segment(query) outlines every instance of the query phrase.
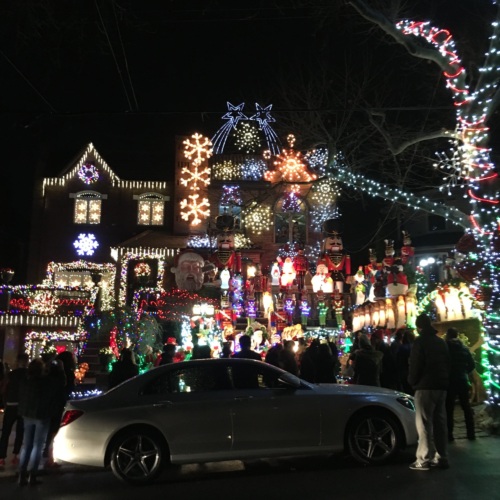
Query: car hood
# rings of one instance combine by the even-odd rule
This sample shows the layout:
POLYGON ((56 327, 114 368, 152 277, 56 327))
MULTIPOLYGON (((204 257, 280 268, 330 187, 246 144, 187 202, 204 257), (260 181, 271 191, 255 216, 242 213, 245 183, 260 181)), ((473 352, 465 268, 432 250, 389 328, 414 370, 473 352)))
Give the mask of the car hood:
POLYGON ((399 396, 409 396, 404 393, 399 391, 378 387, 361 385, 341 384, 316 384, 317 391, 322 393, 341 394, 363 395, 392 396, 394 397, 399 396))

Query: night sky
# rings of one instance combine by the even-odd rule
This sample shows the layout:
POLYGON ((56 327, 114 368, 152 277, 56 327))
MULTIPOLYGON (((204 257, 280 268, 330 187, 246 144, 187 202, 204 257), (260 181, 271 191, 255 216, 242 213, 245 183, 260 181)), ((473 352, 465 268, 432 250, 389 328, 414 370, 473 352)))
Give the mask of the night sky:
MULTIPOLYGON (((276 131, 283 137, 293 131, 307 148, 321 141, 321 127, 317 127, 318 116, 342 149, 361 165, 370 152, 366 165, 375 176, 384 153, 371 151, 381 138, 365 133, 366 117, 362 107, 381 107, 398 127, 440 124, 449 127, 454 114, 439 71, 426 62, 414 60, 379 30, 364 22, 345 1, 298 1, 270 0, 253 1, 125 0, 38 1, 18 0, 0 5, 0 119, 3 165, 0 267, 22 268, 28 239, 33 182, 41 177, 57 175, 90 141, 120 177, 132 179, 172 179, 175 136, 198 132, 211 136, 221 124, 227 101, 254 109, 254 103, 273 104, 276 131)), ((486 47, 478 33, 487 33, 487 0, 421 0, 409 16, 435 19, 473 42, 461 45, 466 62, 486 47)), ((352 250, 366 253, 384 204, 371 205, 347 191, 341 210, 352 221, 350 233, 352 250)), ((386 5, 391 2, 381 0, 370 5, 386 5)))

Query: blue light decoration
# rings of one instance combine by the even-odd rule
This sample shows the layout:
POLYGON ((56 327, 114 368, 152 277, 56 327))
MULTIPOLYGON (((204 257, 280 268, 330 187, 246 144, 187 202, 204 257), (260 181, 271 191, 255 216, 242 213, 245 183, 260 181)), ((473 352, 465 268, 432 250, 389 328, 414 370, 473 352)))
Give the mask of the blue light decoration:
POLYGON ((89 185, 99 180, 99 172, 95 165, 91 163, 86 163, 81 166, 78 172, 78 176, 81 181, 88 185, 89 185))
POLYGON ((239 206, 243 204, 241 196, 240 187, 236 185, 223 185, 222 189, 222 193, 220 201, 220 205, 234 205, 239 206))
POLYGON ((313 171, 321 176, 326 175, 326 169, 328 162, 328 149, 326 148, 320 147, 307 152, 304 156, 310 167, 313 171))
POLYGON ((73 243, 73 245, 77 251, 78 256, 91 256, 94 254, 95 250, 99 245, 94 234, 88 233, 89 234, 81 233, 78 237, 73 243))
POLYGON ((220 127, 211 140, 214 154, 222 154, 231 131, 236 130, 237 124, 243 120, 256 121, 265 138, 267 147, 271 154, 276 155, 280 154, 279 138, 269 123, 276 121, 271 114, 272 104, 264 108, 257 103, 255 104, 256 108, 256 113, 249 118, 243 112, 245 102, 235 106, 227 101, 228 112, 222 116, 222 119, 228 121, 221 127, 220 127))
POLYGON ((228 112, 222 116, 222 120, 228 120, 215 134, 211 140, 214 154, 221 154, 223 151, 228 137, 232 129, 235 129, 240 120, 248 120, 248 118, 242 111, 246 103, 242 103, 236 106, 232 105, 229 101, 227 103, 228 112))
POLYGON ((268 147, 272 155, 277 155, 280 153, 279 142, 279 138, 275 132, 269 124, 271 122, 275 122, 274 118, 271 114, 272 104, 268 105, 267 107, 263 108, 257 103, 255 104, 257 113, 250 117, 250 119, 258 122, 260 128, 264 133, 268 147))

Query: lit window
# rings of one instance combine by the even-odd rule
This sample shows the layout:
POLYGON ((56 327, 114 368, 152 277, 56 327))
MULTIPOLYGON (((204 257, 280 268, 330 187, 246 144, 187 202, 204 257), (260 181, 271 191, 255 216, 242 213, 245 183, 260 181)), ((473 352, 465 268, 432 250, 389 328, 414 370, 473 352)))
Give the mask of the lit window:
POLYGON ((99 224, 101 221, 101 203, 103 198, 107 196, 96 192, 82 192, 75 195, 69 195, 75 198, 74 223, 77 224, 99 224))
POLYGON ((163 225, 164 221, 164 202, 165 198, 163 196, 155 194, 146 194, 138 197, 138 217, 137 221, 138 225, 163 225))

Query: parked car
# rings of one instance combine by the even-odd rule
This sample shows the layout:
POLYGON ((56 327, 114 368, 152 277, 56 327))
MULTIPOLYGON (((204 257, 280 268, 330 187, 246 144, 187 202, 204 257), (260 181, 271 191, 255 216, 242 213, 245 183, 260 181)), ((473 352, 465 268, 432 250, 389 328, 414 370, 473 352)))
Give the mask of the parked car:
POLYGON ((118 479, 139 485, 154 480, 168 464, 177 464, 335 453, 347 450, 356 459, 367 464, 381 463, 395 455, 398 450, 417 441, 413 398, 405 394, 375 387, 333 384, 312 384, 276 367, 259 361, 240 359, 206 359, 163 365, 131 379, 102 395, 86 399, 70 401, 67 405, 54 446, 55 458, 65 462, 91 466, 110 467, 118 479))

